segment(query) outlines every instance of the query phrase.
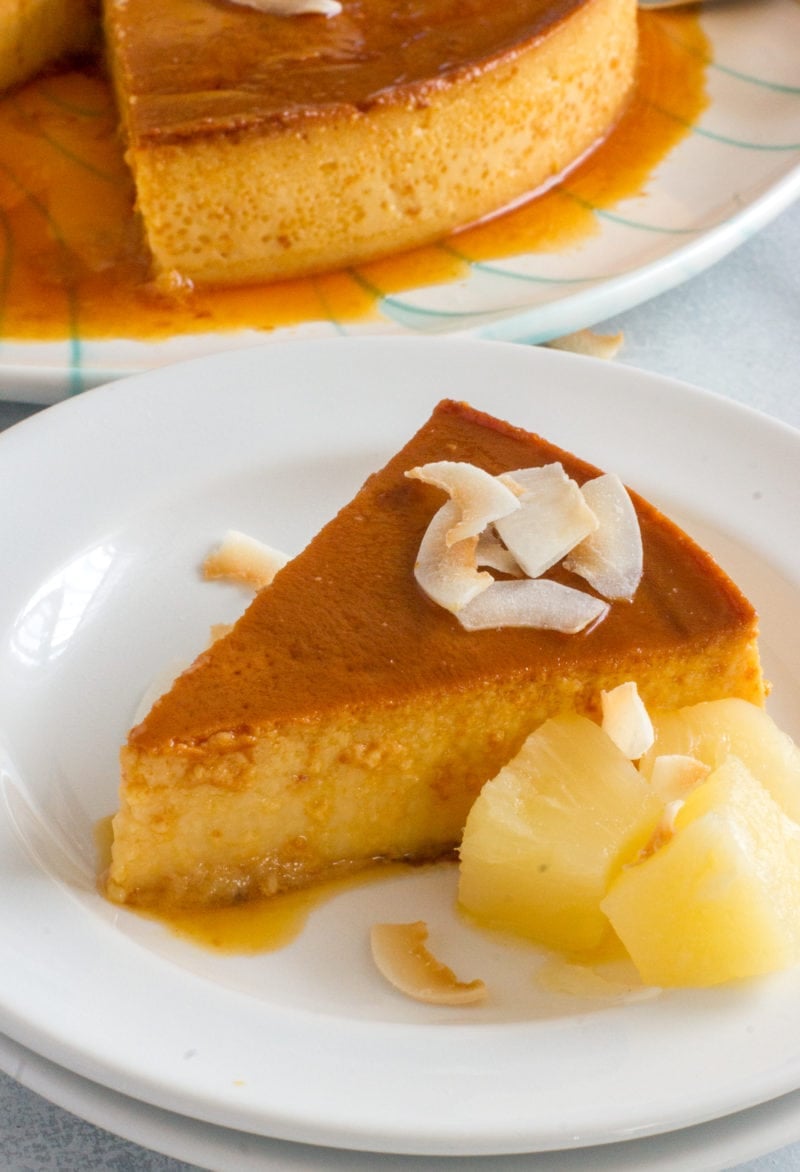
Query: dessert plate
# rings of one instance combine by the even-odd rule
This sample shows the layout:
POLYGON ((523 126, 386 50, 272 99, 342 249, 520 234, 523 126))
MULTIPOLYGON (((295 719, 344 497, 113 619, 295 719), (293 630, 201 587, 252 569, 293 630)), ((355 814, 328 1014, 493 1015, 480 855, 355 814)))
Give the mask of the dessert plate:
MULTIPOLYGON (((484 338, 541 342, 604 320, 687 280, 740 244, 800 195, 800 91, 796 47, 800 39, 800 7, 795 0, 723 0, 704 9, 700 19, 714 51, 707 73, 708 105, 696 124, 651 176, 640 196, 596 212, 596 231, 579 245, 559 251, 522 253, 503 260, 470 263, 466 277, 456 282, 416 288, 400 293, 377 292, 377 315, 367 321, 350 323, 326 318, 260 335, 265 340, 338 336, 343 333, 421 334, 467 332, 484 338)), ((6 341, 0 350, 0 395, 32 402, 52 402, 81 389, 126 374, 221 349, 234 348, 260 340, 255 331, 174 337, 159 343, 82 339, 79 331, 64 343, 22 344, 6 341)))
POLYGON ((228 528, 238 528, 293 553, 423 421, 438 398, 454 395, 536 431, 619 474, 682 522, 729 570, 761 610, 765 665, 774 685, 773 713, 798 737, 800 551, 797 542, 799 433, 732 403, 668 380, 552 351, 474 341, 377 338, 276 345, 221 354, 138 376, 58 405, 0 436, 0 490, 16 505, 0 518, 0 540, 9 557, 0 588, 0 920, 0 1031, 46 1059, 117 1092, 208 1123, 275 1138, 345 1148, 422 1155, 485 1155, 571 1148, 661 1133, 730 1114, 800 1088, 800 970, 741 985, 612 1001, 548 992, 536 981, 537 949, 498 941, 471 928, 454 913, 454 871, 449 865, 388 875, 319 904, 299 937, 279 951, 241 957, 204 950, 101 898, 95 883, 94 826, 116 806, 117 753, 143 692, 168 664, 187 661, 205 644, 211 623, 231 621, 247 601, 235 587, 201 581, 197 565, 228 528), (369 958, 368 929, 377 919, 427 919, 434 949, 466 979, 480 974, 492 992, 484 1006, 442 1010, 407 1001, 381 981, 369 958))

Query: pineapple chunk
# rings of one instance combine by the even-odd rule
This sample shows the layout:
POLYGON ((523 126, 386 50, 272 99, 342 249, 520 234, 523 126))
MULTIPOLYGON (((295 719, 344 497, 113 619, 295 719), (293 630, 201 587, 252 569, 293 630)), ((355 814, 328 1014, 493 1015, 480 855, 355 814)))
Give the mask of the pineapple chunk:
MULTIPOLYGON (((653 853, 624 868, 613 881, 601 906, 646 983, 663 986, 705 986, 780 970, 800 961, 800 827, 789 818, 742 762, 731 756, 692 791, 676 815, 674 836, 653 853)), ((696 738, 690 747, 694 753, 701 747, 696 738)))
POLYGON ((697 758, 714 770, 730 755, 738 757, 770 793, 786 814, 800 823, 800 750, 787 735, 780 730, 764 710, 744 700, 731 698, 706 702, 653 716, 656 742, 640 762, 640 768, 647 777, 651 777, 655 758, 662 754, 682 754, 697 758))
POLYGON ((460 851, 461 860, 459 894, 461 905, 481 922, 520 934, 550 947, 576 951, 595 947, 608 931, 608 924, 598 905, 615 870, 647 842, 660 815, 661 803, 641 774, 596 724, 584 717, 573 715, 548 720, 528 738, 517 756, 481 791, 469 814, 460 851))

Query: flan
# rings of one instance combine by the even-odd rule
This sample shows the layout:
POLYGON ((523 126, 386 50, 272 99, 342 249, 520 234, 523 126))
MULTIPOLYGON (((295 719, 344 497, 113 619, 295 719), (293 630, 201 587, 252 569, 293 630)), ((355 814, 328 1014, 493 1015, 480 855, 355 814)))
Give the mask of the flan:
POLYGON ((87 51, 95 45, 99 29, 99 0, 5 0, 0 7, 0 91, 27 80, 45 67, 70 55, 87 51))
MULTIPOLYGON (((632 600, 612 604, 604 620, 577 634, 517 627, 471 631, 421 592, 414 575, 421 539, 444 497, 440 489, 405 475, 408 470, 439 459, 467 461, 493 474, 558 461, 580 485, 599 471, 544 440, 457 402, 443 401, 411 440, 257 596, 232 629, 203 653, 130 733, 122 752, 121 803, 113 822, 113 848, 107 890, 113 901, 164 908, 218 905, 301 886, 379 859, 433 859, 457 845, 471 804, 485 782, 516 754, 526 736, 549 716, 564 712, 599 714, 601 691, 633 679, 651 711, 734 695, 761 704, 764 697, 754 609, 710 556, 652 506, 632 493, 643 543, 643 575, 632 600)), ((566 584, 576 579, 561 567, 547 572, 566 584)))
POLYGON ((604 137, 619 116, 633 85, 637 50, 636 0, 354 0, 345 0, 338 15, 277 16, 223 0, 103 0, 107 51, 144 229, 157 273, 168 282, 237 283, 273 280, 341 268, 430 242, 500 210, 552 181, 604 137))

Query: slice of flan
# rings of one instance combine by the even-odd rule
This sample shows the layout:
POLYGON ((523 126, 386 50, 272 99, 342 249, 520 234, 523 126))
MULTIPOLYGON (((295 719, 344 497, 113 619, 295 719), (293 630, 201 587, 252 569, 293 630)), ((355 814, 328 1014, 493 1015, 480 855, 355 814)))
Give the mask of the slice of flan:
POLYGON ((0 5, 0 91, 25 81, 46 66, 67 56, 87 51, 95 46, 99 31, 99 0, 4 0, 0 5))
MULTIPOLYGON (((466 461, 492 473, 558 462, 580 485, 599 471, 537 437, 455 402, 444 401, 413 438, 255 599, 234 627, 199 657, 131 733, 122 751, 121 808, 115 817, 108 893, 116 901, 162 906, 219 904, 308 884, 338 870, 362 866, 376 859, 434 859, 457 845, 473 798, 545 718, 564 711, 598 714, 601 691, 633 679, 651 711, 732 695, 761 704, 764 697, 754 609, 706 553, 651 505, 633 495, 643 543, 643 575, 632 600, 612 604, 603 620, 576 634, 516 627, 471 631, 422 592, 414 576, 421 538, 445 497, 441 490, 404 474, 433 460, 466 461)), ((578 580, 560 567, 548 573, 566 583, 578 580)))
POLYGON ((232 283, 280 279, 343 267, 432 241, 515 202, 558 176, 604 136, 619 115, 633 84, 637 47, 636 0, 344 0, 338 15, 277 16, 223 0, 104 0, 107 50, 144 229, 157 272, 195 282, 232 283))

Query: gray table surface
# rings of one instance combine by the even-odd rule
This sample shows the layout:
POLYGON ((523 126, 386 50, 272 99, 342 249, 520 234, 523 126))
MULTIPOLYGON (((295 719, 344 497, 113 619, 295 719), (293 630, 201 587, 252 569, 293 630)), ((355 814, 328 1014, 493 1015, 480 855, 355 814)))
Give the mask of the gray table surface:
MULTIPOLYGON (((728 257, 681 287, 596 327, 600 332, 624 331, 625 343, 617 361, 699 385, 748 405, 800 428, 800 202, 728 257)), ((178 1172, 189 1165, 118 1138, 49 1103, 11 1078, 0 1074, 0 1172, 97 1172, 112 1169, 151 1172, 178 1172)), ((741 1164, 727 1165, 753 1172, 789 1172, 800 1168, 800 1142, 741 1164)), ((0 428, 11 426, 35 408, 3 401, 0 405, 0 428)), ((798 1105, 797 1137, 800 1141, 800 1109, 798 1105)), ((422 1159, 419 1169, 430 1166, 422 1159)))

